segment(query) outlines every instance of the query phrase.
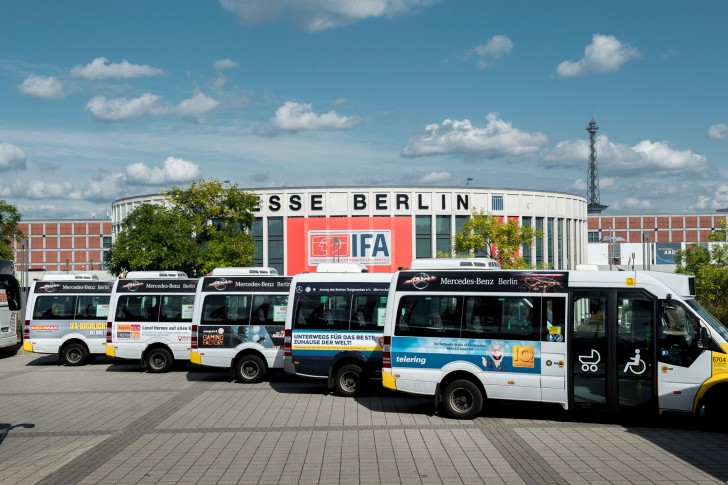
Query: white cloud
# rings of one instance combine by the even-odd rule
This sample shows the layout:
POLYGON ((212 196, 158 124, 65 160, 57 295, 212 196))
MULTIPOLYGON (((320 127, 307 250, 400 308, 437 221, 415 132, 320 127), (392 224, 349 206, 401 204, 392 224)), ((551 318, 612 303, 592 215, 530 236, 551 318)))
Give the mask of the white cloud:
POLYGON ((418 182, 427 184, 428 183, 434 183, 443 182, 449 180, 453 178, 452 174, 450 172, 446 172, 431 172, 419 178, 418 182))
POLYGON ((191 119, 202 122, 209 118, 212 113, 217 109, 220 103, 216 100, 198 92, 196 95, 191 98, 182 101, 174 110, 174 112, 183 118, 191 119))
POLYGON ((711 126, 708 131, 708 136, 713 139, 724 139, 728 138, 728 125, 722 123, 716 124, 711 126))
POLYGON ((610 204, 610 209, 616 210, 635 211, 639 212, 645 210, 650 210, 654 208, 654 204, 650 200, 633 197, 627 197, 622 199, 619 199, 610 204))
POLYGON ((688 209, 697 211, 723 209, 728 207, 728 184, 724 183, 720 183, 714 190, 712 195, 708 196, 703 195, 698 197, 695 203, 688 209))
POLYGON ((639 58, 641 55, 638 49, 627 44, 622 43, 615 36, 594 34, 592 42, 585 49, 584 57, 576 62, 568 61, 561 62, 557 68, 556 73, 558 77, 567 77, 580 76, 591 73, 603 73, 618 70, 625 63, 631 60, 639 58))
POLYGON ((214 68, 216 71, 220 71, 226 69, 234 68, 238 67, 238 63, 235 62, 230 59, 226 58, 224 59, 220 59, 214 62, 214 68))
MULTIPOLYGON (((698 173, 708 168, 709 164, 705 157, 694 153, 690 150, 677 150, 673 148, 666 142, 655 142, 644 140, 635 145, 631 146, 611 142, 606 135, 597 136, 597 159, 600 173, 615 176, 628 177, 648 173, 658 176, 667 173, 693 172, 698 173)), ((554 149, 549 150, 543 154, 544 165, 548 168, 563 167, 577 167, 582 166, 586 169, 588 159, 589 147, 587 140, 559 142, 554 149)))
POLYGON ((38 98, 51 99, 60 99, 66 96, 65 95, 62 83, 53 76, 48 77, 31 75, 22 82, 18 87, 19 91, 24 95, 38 98))
POLYGON ((28 198, 35 199, 67 199, 69 194, 73 191, 73 185, 67 181, 60 182, 56 181, 46 181, 34 178, 29 180, 28 179, 25 189, 25 193, 28 198))
POLYGON ((246 25, 266 23, 274 21, 281 17, 290 18, 298 28, 305 31, 314 32, 345 26, 368 18, 389 17, 406 14, 421 8, 431 6, 439 0, 368 0, 364 1, 332 0, 219 0, 223 7, 235 15, 241 23, 246 25))
POLYGON ((120 98, 114 98, 110 99, 103 96, 96 96, 89 101, 86 106, 86 110, 90 111, 95 118, 102 121, 118 121, 141 117, 149 115, 157 115, 166 113, 167 109, 159 104, 161 97, 149 93, 145 93, 140 96, 132 99, 120 98))
POLYGON ((268 134, 276 134, 282 132, 288 132, 293 133, 301 131, 329 130, 350 128, 360 122, 360 118, 355 116, 343 116, 338 114, 333 110, 320 115, 313 112, 311 104, 292 102, 288 101, 278 108, 274 116, 263 129, 263 133, 268 134))
POLYGON ((98 57, 88 64, 83 66, 79 65, 72 68, 70 73, 72 77, 78 77, 93 80, 116 79, 128 79, 132 78, 162 76, 165 72, 161 69, 146 65, 131 64, 126 59, 119 63, 109 63, 108 59, 104 57, 98 57))
POLYGON ((155 167, 151 168, 140 162, 131 164, 126 167, 127 182, 142 185, 163 185, 171 183, 183 183, 192 181, 200 177, 201 170, 197 164, 178 158, 169 156, 165 161, 163 168, 155 167))
POLYGON ((123 192, 126 187, 127 180, 125 175, 121 173, 104 173, 87 181, 82 185, 77 183, 74 188, 69 194, 68 198, 78 200, 103 201, 108 201, 117 199, 123 192))
POLYGON ((0 169, 5 170, 26 170, 26 154, 22 149, 12 144, 6 143, 0 143, 0 169))
POLYGON ((451 153, 490 159, 506 157, 517 157, 537 154, 548 141, 547 135, 539 132, 525 132, 513 127, 510 122, 502 120, 494 113, 489 113, 486 118, 488 123, 485 127, 474 126, 468 119, 456 120, 446 119, 440 125, 436 124, 427 125, 424 130, 412 136, 407 145, 401 152, 402 156, 411 157, 446 154, 451 153))
POLYGON ((514 45, 509 37, 502 35, 496 35, 490 39, 487 43, 478 45, 466 53, 466 58, 477 57, 476 68, 481 69, 488 68, 494 65, 496 60, 506 55, 511 53, 514 45))

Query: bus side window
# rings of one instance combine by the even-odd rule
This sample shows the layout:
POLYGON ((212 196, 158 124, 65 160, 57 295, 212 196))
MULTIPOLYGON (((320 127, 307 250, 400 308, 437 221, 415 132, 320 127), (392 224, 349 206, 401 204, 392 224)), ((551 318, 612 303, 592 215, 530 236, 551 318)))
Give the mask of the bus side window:
POLYGON ((566 299, 559 297, 546 297, 541 299, 542 301, 541 307, 543 308, 541 319, 541 341, 563 342, 565 339, 565 317, 566 299))

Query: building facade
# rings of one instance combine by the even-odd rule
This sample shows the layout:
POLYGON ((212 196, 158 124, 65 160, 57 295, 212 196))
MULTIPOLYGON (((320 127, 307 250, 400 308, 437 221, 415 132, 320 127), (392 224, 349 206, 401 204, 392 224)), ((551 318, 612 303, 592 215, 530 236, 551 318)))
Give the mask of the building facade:
POLYGON ((96 271, 103 270, 108 260, 108 253, 112 238, 112 224, 110 219, 24 219, 19 224, 19 228, 26 237, 13 243, 17 271, 23 273, 96 271))
MULTIPOLYGON (((390 272, 407 265, 415 258, 434 257, 439 253, 450 253, 454 235, 459 232, 474 210, 481 210, 507 220, 514 220, 523 226, 531 226, 544 233, 532 246, 523 248, 523 257, 534 264, 559 269, 570 269, 587 262, 587 210, 585 197, 574 194, 513 189, 465 187, 309 187, 303 188, 244 189, 260 197, 252 232, 256 242, 256 264, 274 267, 284 274, 295 274, 313 270, 321 262, 358 262, 366 265, 371 272, 390 272)), ((142 203, 163 203, 164 198, 160 193, 119 199, 112 204, 112 229, 115 234, 126 215, 142 203)))

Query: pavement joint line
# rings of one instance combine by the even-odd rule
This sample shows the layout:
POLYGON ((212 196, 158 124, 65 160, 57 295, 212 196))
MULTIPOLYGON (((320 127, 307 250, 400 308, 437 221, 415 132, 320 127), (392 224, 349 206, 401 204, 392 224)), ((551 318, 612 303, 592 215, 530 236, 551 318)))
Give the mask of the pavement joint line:
POLYGON ((109 456, 114 456, 135 442, 142 436, 146 434, 170 415, 190 403, 198 397, 197 393, 189 392, 189 388, 178 392, 169 399, 160 403, 123 429, 116 431, 106 439, 85 453, 63 465, 58 469, 36 483, 40 485, 47 485, 71 483, 76 483, 91 474, 104 464, 109 456))

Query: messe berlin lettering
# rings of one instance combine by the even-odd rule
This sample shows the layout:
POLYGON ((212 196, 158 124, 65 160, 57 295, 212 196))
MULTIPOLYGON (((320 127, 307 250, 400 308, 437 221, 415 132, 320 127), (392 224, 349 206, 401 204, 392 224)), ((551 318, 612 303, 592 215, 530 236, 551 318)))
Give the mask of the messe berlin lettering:
MULTIPOLYGON (((450 194, 414 193, 352 193, 348 195, 353 212, 373 210, 379 211, 392 210, 445 210, 449 209, 448 199, 450 194)), ((265 205, 268 212, 274 213, 286 210, 293 212, 305 211, 307 207, 310 212, 325 212, 326 196, 322 193, 315 194, 289 194, 285 195, 277 194, 268 195, 267 200, 261 201, 261 205, 265 205)), ((470 203, 469 194, 455 194, 454 206, 456 210, 470 211, 470 203)), ((255 209, 259 211, 260 207, 255 209)))

